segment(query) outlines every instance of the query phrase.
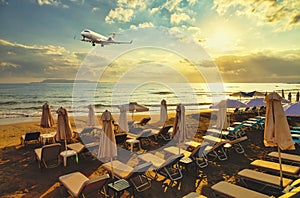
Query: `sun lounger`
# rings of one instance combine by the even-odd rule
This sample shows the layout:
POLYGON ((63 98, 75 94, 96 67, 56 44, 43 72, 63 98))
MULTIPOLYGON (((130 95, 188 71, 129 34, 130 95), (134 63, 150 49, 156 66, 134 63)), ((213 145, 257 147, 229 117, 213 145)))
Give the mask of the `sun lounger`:
POLYGON ((150 117, 146 117, 148 118, 144 118, 139 122, 134 122, 133 125, 135 127, 142 126, 142 127, 146 125, 151 119, 150 117))
POLYGON ((238 174, 241 178, 242 182, 247 186, 248 186, 247 181, 250 181, 254 182, 259 183, 261 187, 260 191, 264 190, 267 187, 277 188, 278 189, 285 188, 293 182, 293 180, 287 178, 283 178, 283 184, 284 185, 280 186, 280 177, 278 176, 273 175, 257 171, 248 169, 244 169, 240 171, 239 170, 238 174))
POLYGON ((35 152, 36 159, 38 162, 39 168, 42 168, 43 166, 46 168, 51 168, 56 167, 60 164, 60 160, 61 144, 59 143, 56 143, 52 144, 46 145, 41 148, 38 148, 34 150, 35 152))
POLYGON ((172 139, 172 138, 169 133, 169 131, 172 127, 170 124, 169 126, 165 126, 159 131, 158 136, 159 137, 161 137, 164 141, 168 141, 172 139))
POLYGON ((145 174, 149 169, 152 165, 152 163, 151 162, 147 162, 139 165, 135 167, 134 168, 118 160, 113 160, 115 161, 105 163, 105 164, 101 165, 112 174, 111 175, 120 179, 124 179, 131 183, 139 193, 151 187, 151 182, 149 178, 145 174))
POLYGON ((182 177, 183 176, 180 168, 178 164, 179 162, 184 156, 183 154, 179 154, 177 155, 173 155, 166 159, 164 163, 155 170, 156 174, 155 179, 157 175, 158 174, 162 175, 166 178, 170 179, 171 181, 171 183, 175 181, 180 180, 182 177))
POLYGON ((228 142, 231 146, 232 145, 236 152, 240 154, 244 153, 244 149, 240 143, 240 142, 244 141, 248 139, 247 136, 244 136, 240 137, 236 139, 232 140, 228 142))
MULTIPOLYGON (((296 164, 300 165, 300 155, 291 154, 285 153, 281 153, 281 158, 282 160, 292 164, 296 164)), ((270 157, 278 159, 278 152, 271 152, 267 154, 269 155, 267 156, 271 156, 270 157)))
POLYGON ((207 166, 208 164, 207 156, 205 155, 204 151, 208 144, 202 144, 193 149, 191 152, 184 149, 179 149, 178 147, 172 146, 164 148, 164 151, 168 152, 174 155, 175 154, 179 154, 179 150, 181 155, 182 153, 184 156, 179 162, 182 164, 186 165, 192 163, 190 162, 194 162, 201 168, 203 168, 207 166))
POLYGON ((163 175, 166 179, 170 179, 172 182, 178 180, 182 178, 182 174, 178 164, 178 163, 182 157, 183 159, 184 155, 182 154, 172 155, 165 160, 164 159, 152 154, 153 153, 144 153, 146 154, 139 155, 139 158, 147 162, 151 162, 152 164, 152 169, 155 173, 154 179, 156 179, 158 175, 159 174, 163 175))
POLYGON ((25 145, 25 146, 30 142, 40 143, 40 134, 42 134, 38 131, 39 132, 28 132, 24 135, 22 135, 20 139, 21 139, 21 144, 25 145))
POLYGON ((222 161, 227 160, 227 155, 223 148, 224 144, 228 143, 230 141, 220 138, 208 135, 203 137, 205 144, 207 141, 208 145, 204 151, 205 155, 209 155, 214 157, 217 158, 222 161))
POLYGON ((183 198, 206 198, 206 196, 199 194, 195 192, 190 192, 190 193, 182 197, 183 198))
MULTIPOLYGON (((279 173, 280 170, 279 163, 269 161, 261 160, 256 160, 252 162, 251 161, 251 165, 257 167, 257 168, 261 168, 266 170, 275 171, 277 173, 279 173)), ((294 177, 297 177, 299 173, 300 169, 300 167, 299 166, 295 166, 284 164, 282 164, 282 168, 283 174, 294 177)))
POLYGON ((269 196, 243 187, 233 184, 223 181, 222 181, 215 184, 211 187, 214 192, 213 192, 215 197, 217 197, 217 194, 220 194, 226 197, 245 198, 243 197, 252 198, 269 198, 269 196))
MULTIPOLYGON (((104 189, 105 185, 109 178, 108 174, 101 175, 101 176, 90 179, 86 177, 86 176, 79 172, 76 172, 61 176, 59 178, 60 183, 66 188, 66 189, 71 196, 76 198, 79 197, 95 197, 99 196, 99 194, 100 190, 104 189)), ((105 191, 104 192, 106 195, 105 191)))

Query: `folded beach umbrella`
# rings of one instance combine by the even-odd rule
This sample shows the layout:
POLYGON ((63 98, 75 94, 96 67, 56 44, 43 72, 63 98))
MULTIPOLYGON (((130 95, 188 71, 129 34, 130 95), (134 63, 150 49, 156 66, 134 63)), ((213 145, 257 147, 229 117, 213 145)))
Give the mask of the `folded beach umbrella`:
POLYGON ((288 95, 288 99, 291 103, 292 101, 292 95, 290 91, 288 95))
POLYGON ((98 159, 102 159, 106 158, 111 159, 116 156, 117 156, 117 148, 116 144, 115 137, 112 127, 112 121, 113 119, 111 113, 107 110, 105 110, 102 114, 101 118, 102 122, 102 132, 100 136, 100 144, 98 154, 98 159))
POLYGON ((299 90, 296 95, 296 102, 299 102, 299 95, 300 97, 299 90))
POLYGON ((282 98, 285 98, 284 90, 282 88, 282 95, 281 93, 282 98))
POLYGON ((42 107, 42 114, 41 119, 40 126, 44 128, 49 128, 53 126, 54 124, 54 120, 51 112, 50 105, 46 102, 42 107))
POLYGON ((160 111, 160 121, 161 123, 165 123, 168 119, 167 109, 167 105, 166 100, 163 99, 161 102, 160 111))
POLYGON ((61 107, 56 111, 58 115, 57 120, 57 132, 55 136, 56 141, 59 141, 64 140, 65 142, 65 148, 67 151, 67 140, 70 140, 72 137, 72 129, 69 121, 68 112, 65 108, 61 107))
MULTIPOLYGON (((117 147, 114 133, 112 127, 112 121, 113 119, 111 113, 107 110, 105 110, 102 114, 101 118, 102 122, 102 131, 100 137, 100 142, 99 147, 98 154, 97 158, 100 160, 106 159, 110 159, 112 171, 112 173, 113 174, 113 157, 117 156, 117 147)), ((112 179, 114 176, 112 175, 112 179)))
POLYGON ((287 105, 284 107, 284 111, 286 116, 298 117, 299 116, 300 118, 300 102, 294 102, 296 103, 291 103, 287 105))
POLYGON ((267 146, 277 146, 278 148, 279 159, 280 167, 280 184, 282 187, 282 171, 280 150, 294 150, 295 148, 290 131, 286 116, 281 103, 282 97, 281 97, 276 93, 275 92, 268 94, 265 98, 266 104, 267 102, 266 113, 266 121, 264 131, 264 145, 267 146))
POLYGON ((91 105, 88 105, 89 112, 88 113, 88 126, 95 126, 95 113, 94 106, 90 104, 91 105))
POLYGON ((176 110, 176 114, 173 126, 173 130, 172 137, 178 140, 178 144, 179 152, 180 154, 180 145, 183 141, 184 143, 187 138, 186 130, 185 115, 185 109, 184 105, 180 104, 178 104, 176 110))
POLYGON ((128 124, 127 121, 126 109, 126 105, 122 105, 120 106, 119 107, 120 111, 118 125, 119 123, 119 127, 124 131, 128 132, 129 130, 128 124))

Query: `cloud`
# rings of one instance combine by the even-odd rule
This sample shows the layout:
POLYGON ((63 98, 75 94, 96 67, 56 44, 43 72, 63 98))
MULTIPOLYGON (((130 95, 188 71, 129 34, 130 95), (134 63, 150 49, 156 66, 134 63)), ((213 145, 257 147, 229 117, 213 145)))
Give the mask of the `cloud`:
POLYGON ((42 6, 43 5, 48 5, 52 6, 57 7, 69 8, 69 6, 65 4, 62 4, 60 0, 37 0, 38 5, 42 6))
POLYGON ((39 45, 26 45, 18 43, 13 43, 9 41, 4 40, 0 40, 0 65, 1 71, 0 76, 2 79, 2 81, 9 80, 9 78, 20 78, 25 79, 25 77, 29 81, 35 78, 74 78, 77 71, 77 69, 80 64, 80 54, 76 54, 71 52, 60 46, 46 45, 45 46, 39 45))
POLYGON ((214 0, 214 4, 213 8, 217 11, 219 15, 223 16, 230 15, 234 14, 239 16, 243 15, 249 18, 255 18, 258 20, 257 25, 264 25, 266 24, 273 25, 276 31, 286 31, 295 28, 300 25, 299 20, 300 2, 292 0, 280 1, 274 1, 270 0, 266 1, 256 0, 214 0), (235 11, 233 14, 233 9, 235 11))
POLYGON ((170 22, 174 24, 174 23, 177 24, 178 24, 183 21, 195 21, 189 17, 191 16, 188 16, 188 15, 184 13, 180 13, 180 14, 175 13, 171 15, 170 22))
POLYGON ((132 17, 134 13, 135 12, 131 9, 125 9, 121 7, 119 7, 112 10, 110 10, 109 14, 105 17, 105 21, 110 24, 115 22, 115 20, 119 21, 120 22, 130 22, 132 17))
POLYGON ((295 50, 293 51, 277 52, 267 51, 263 51, 258 53, 241 56, 221 56, 215 59, 215 61, 218 66, 222 76, 225 82, 299 82, 300 66, 300 58, 299 54, 300 50, 295 50))
POLYGON ((138 24, 138 26, 132 25, 131 24, 130 29, 134 29, 148 27, 154 27, 153 23, 151 22, 146 22, 138 24))

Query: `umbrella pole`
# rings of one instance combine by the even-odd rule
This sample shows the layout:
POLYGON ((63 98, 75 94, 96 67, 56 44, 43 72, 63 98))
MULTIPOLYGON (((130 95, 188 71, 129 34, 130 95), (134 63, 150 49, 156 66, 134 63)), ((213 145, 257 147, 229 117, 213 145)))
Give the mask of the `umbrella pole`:
POLYGON ((281 152, 279 146, 278 147, 278 155, 279 159, 280 173, 280 187, 282 191, 283 189, 283 178, 282 167, 281 152))

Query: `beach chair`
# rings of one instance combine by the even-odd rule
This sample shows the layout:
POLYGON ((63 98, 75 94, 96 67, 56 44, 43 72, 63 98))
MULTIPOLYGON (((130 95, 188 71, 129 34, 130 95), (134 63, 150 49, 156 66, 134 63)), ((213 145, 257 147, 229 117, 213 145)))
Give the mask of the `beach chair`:
POLYGON ((180 168, 178 162, 185 156, 182 154, 178 154, 176 155, 172 155, 164 161, 165 162, 155 169, 155 172, 156 174, 154 178, 157 178, 159 174, 165 177, 165 179, 170 179, 171 181, 170 185, 174 182, 181 179, 183 176, 180 168))
POLYGON ((124 179, 134 186, 137 192, 141 192, 151 187, 151 181, 146 175, 146 173, 152 165, 152 163, 151 162, 147 162, 136 166, 134 168, 118 160, 115 160, 111 162, 108 162, 102 165, 106 170, 110 172, 110 174, 119 179, 124 179))
POLYGON ((38 165, 40 169, 41 168, 44 166, 46 168, 52 168, 56 167, 60 164, 60 160, 61 144, 59 143, 56 143, 52 144, 46 145, 41 148, 38 148, 34 150, 35 152, 36 160, 38 161, 38 165))
POLYGON ((243 197, 251 198, 268 198, 271 196, 266 195, 250 189, 233 184, 223 181, 222 181, 213 185, 211 188, 213 191, 214 197, 218 197, 218 195, 225 197, 245 198, 243 197))
POLYGON ((27 145, 29 142, 40 143, 40 134, 42 134, 38 131, 36 132, 28 132, 24 135, 22 135, 20 139, 21 141, 21 145, 27 146, 27 145))
POLYGON ((109 178, 110 178, 108 174, 106 174, 93 178, 90 179, 81 173, 79 172, 76 172, 65 175, 59 177, 59 181, 61 184, 67 191, 71 196, 75 198, 80 197, 99 197, 99 194, 102 193, 106 196, 106 191, 105 186, 109 178), (103 192, 99 191, 103 190, 103 192))
MULTIPOLYGON (((263 160, 256 160, 252 162, 249 164, 255 167, 260 169, 265 170, 276 173, 279 173, 280 169, 280 167, 279 163, 263 160)), ((282 169, 283 175, 285 175, 291 177, 299 177, 300 167, 298 166, 294 166, 286 164, 282 164, 282 169)))
POLYGON ((151 119, 150 117, 146 117, 148 118, 144 118, 139 122, 134 122, 133 125, 134 127, 138 127, 141 126, 142 127, 146 125, 151 119))
MULTIPOLYGON (((281 153, 281 157, 282 161, 286 162, 286 163, 294 165, 294 164, 296 165, 300 165, 300 155, 292 154, 285 153, 281 153)), ((272 158, 278 159, 279 157, 278 152, 270 152, 269 154, 268 152, 268 156, 272 158)))
POLYGON ((182 197, 183 198, 208 198, 206 196, 199 194, 196 192, 191 192, 187 194, 182 197))
POLYGON ((268 187, 275 188, 281 190, 282 187, 285 188, 293 182, 293 180, 286 178, 282 178, 283 183, 281 187, 280 184, 280 177, 278 176, 265 173, 254 170, 248 169, 244 169, 240 171, 239 170, 238 174, 241 178, 241 180, 246 187, 248 186, 248 181, 254 182, 259 184, 261 188, 260 187, 259 191, 263 191, 264 189, 268 187))
MULTIPOLYGON (((204 151, 208 145, 209 144, 205 143, 200 145, 199 145, 192 150, 191 152, 184 149, 180 149, 180 154, 183 154, 184 156, 179 162, 179 163, 184 165, 185 166, 193 162, 200 168, 203 168, 207 166, 208 164, 207 156, 206 155, 204 151)), ((168 152, 174 155, 179 153, 179 148, 174 146, 172 146, 164 148, 164 151, 168 152)))
POLYGON ((169 130, 173 127, 170 125, 168 126, 164 126, 159 132, 158 137, 161 137, 164 141, 168 141, 172 139, 172 138, 169 133, 169 130))
POLYGON ((246 140, 248 139, 247 136, 244 136, 240 137, 236 139, 232 140, 228 142, 231 146, 232 144, 232 146, 236 152, 240 154, 244 153, 244 149, 242 145, 240 144, 241 142, 246 140))
POLYGON ((120 134, 115 134, 115 138, 117 145, 119 145, 125 147, 126 145, 127 133, 118 133, 120 134))
MULTIPOLYGON (((214 197, 219 197, 216 195, 221 195, 222 197, 226 197, 245 198, 243 197, 252 198, 271 198, 275 196, 271 196, 255 191, 257 190, 252 190, 241 186, 223 181, 222 181, 213 185, 211 188, 213 192, 214 197)), ((299 197, 300 193, 300 186, 298 187, 293 187, 285 192, 277 198, 286 198, 299 197)))
POLYGON ((223 146, 230 141, 225 139, 224 139, 208 135, 204 136, 203 135, 204 142, 207 143, 208 143, 208 145, 205 149, 204 152, 206 156, 212 156, 215 158, 217 158, 222 161, 227 160, 227 158, 228 158, 226 153, 224 150, 223 146))

